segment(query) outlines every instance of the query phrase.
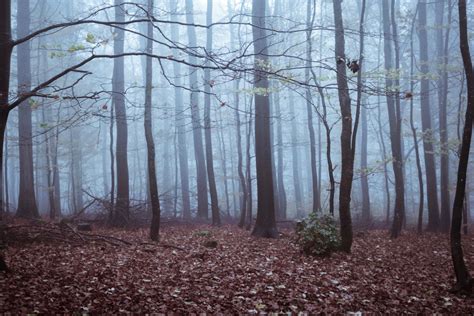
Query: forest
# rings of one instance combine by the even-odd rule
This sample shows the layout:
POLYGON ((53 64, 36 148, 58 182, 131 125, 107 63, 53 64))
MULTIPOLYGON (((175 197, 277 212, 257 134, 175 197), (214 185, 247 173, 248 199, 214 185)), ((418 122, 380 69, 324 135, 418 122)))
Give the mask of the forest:
POLYGON ((0 0, 0 313, 12 314, 305 314, 471 314, 474 310, 472 270, 474 266, 473 178, 474 72, 471 50, 474 46, 474 0, 466 0, 50 0, 0 0))

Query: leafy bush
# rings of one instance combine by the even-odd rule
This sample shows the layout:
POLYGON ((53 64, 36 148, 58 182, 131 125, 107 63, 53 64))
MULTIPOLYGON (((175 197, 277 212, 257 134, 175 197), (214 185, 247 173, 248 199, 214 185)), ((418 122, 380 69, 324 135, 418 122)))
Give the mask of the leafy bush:
POLYGON ((340 240, 339 233, 334 220, 332 216, 313 212, 305 219, 297 223, 296 228, 296 241, 306 255, 319 256, 328 256, 339 248, 340 244, 340 240))

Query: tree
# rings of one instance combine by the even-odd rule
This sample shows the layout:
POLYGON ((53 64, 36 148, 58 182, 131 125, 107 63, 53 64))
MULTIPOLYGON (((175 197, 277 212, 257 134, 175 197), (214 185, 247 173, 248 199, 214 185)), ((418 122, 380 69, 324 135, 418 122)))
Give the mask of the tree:
POLYGON ((258 200, 257 219, 253 230, 252 235, 260 237, 266 237, 275 238, 279 236, 276 227, 274 201, 272 165, 272 155, 270 135, 270 110, 268 84, 268 75, 265 70, 268 66, 268 55, 267 38, 265 28, 265 1, 252 0, 252 30, 255 56, 254 59, 254 69, 255 73, 254 77, 255 101, 255 148, 257 180, 258 200))
POLYGON ((400 109, 400 102, 398 98, 398 80, 393 81, 390 76, 390 72, 394 71, 398 71, 399 66, 398 61, 397 48, 395 49, 396 53, 395 69, 393 68, 392 47, 392 36, 396 36, 396 25, 391 31, 391 19, 390 11, 394 14, 393 5, 391 11, 388 0, 382 0, 383 21, 384 43, 384 59, 385 71, 387 72, 385 81, 386 89, 387 108, 388 112, 389 122, 392 164, 395 178, 395 201, 393 222, 391 230, 391 234, 392 238, 397 238, 401 231, 404 218, 404 211, 405 207, 404 200, 403 161, 402 152, 401 127, 402 121, 400 109))
MULTIPOLYGON (((371 215, 370 212, 370 200, 367 173, 367 115, 365 105, 361 109, 363 81, 362 76, 362 70, 364 59, 364 23, 365 17, 366 1, 362 0, 360 21, 359 38, 359 70, 357 73, 357 106, 356 106, 358 113, 361 112, 362 116, 361 125, 362 129, 361 138, 361 180, 362 202, 362 222, 365 224, 369 224, 371 215)), ((355 144, 356 136, 353 134, 353 139, 352 148, 354 152, 352 156, 355 156, 355 144)), ((354 129, 356 129, 358 122, 356 122, 354 129)), ((359 114, 355 114, 358 120, 359 114)))
POLYGON ((460 49, 462 57, 467 86, 467 102, 462 140, 458 167, 456 188, 453 206, 452 214, 450 238, 450 245, 453 265, 456 278, 456 283, 452 290, 458 292, 470 294, 472 291, 473 281, 465 264, 461 242, 461 234, 462 212, 465 195, 467 169, 469 161, 469 157, 472 134, 472 128, 474 121, 474 71, 471 58, 468 35, 468 31, 466 7, 466 0, 459 0, 458 4, 460 37, 460 49))
MULTIPOLYGON (((32 121, 31 104, 26 100, 19 105, 19 123, 18 127, 19 139, 19 159, 20 183, 17 216, 28 218, 38 217, 39 215, 36 200, 34 185, 33 149, 32 138, 32 121)), ((28 92, 31 88, 31 75, 30 42, 25 42, 18 46, 17 62, 18 72, 18 95, 28 92)), ((18 0, 17 27, 17 33, 19 37, 26 36, 30 30, 30 11, 29 0, 18 0)))
MULTIPOLYGON (((198 210, 198 217, 205 219, 208 219, 208 199, 206 170, 206 166, 202 140, 202 129, 199 108, 198 95, 199 87, 198 89, 197 69, 191 69, 191 73, 189 76, 190 92, 190 103, 192 119, 194 150, 196 162, 197 182, 198 210)), ((189 46, 189 62, 196 65, 197 61, 194 50, 197 48, 196 33, 194 23, 194 19, 193 0, 186 0, 186 16, 189 46)))
POLYGON ((435 25, 442 27, 436 31, 436 42, 437 60, 439 78, 437 81, 438 86, 439 126, 440 148, 440 230, 446 233, 449 231, 450 221, 450 210, 449 179, 449 148, 448 139, 447 108, 448 84, 448 73, 446 68, 448 64, 449 34, 450 26, 451 5, 449 5, 449 15, 446 32, 443 32, 444 11, 445 1, 437 1, 435 7, 435 25), (444 33, 444 42, 443 40, 444 33))
POLYGON ((289 112, 291 116, 291 140, 292 144, 291 148, 292 156, 292 170, 293 174, 294 196, 296 208, 296 215, 299 219, 305 216, 303 206, 303 201, 301 185, 301 178, 300 176, 301 172, 298 143, 298 136, 297 119, 294 108, 295 106, 294 97, 294 93, 290 90, 289 92, 290 108, 289 112))
MULTIPOLYGON (((185 120, 182 89, 179 87, 180 83, 181 67, 180 63, 173 63, 173 71, 177 86, 174 88, 175 96, 175 119, 177 138, 180 179, 182 203, 182 215, 184 219, 191 219, 189 188, 189 172, 188 161, 187 144, 185 126, 185 120)), ((177 1, 173 0, 170 0, 171 18, 171 39, 174 43, 179 41, 179 30, 176 22, 178 22, 177 17, 177 1)))
MULTIPOLYGON (((206 68, 204 71, 205 110, 204 117, 205 141, 206 151, 207 175, 211 200, 212 220, 213 225, 219 226, 221 224, 216 184, 214 173, 213 152, 212 147, 211 124, 211 113, 210 109, 211 105, 211 88, 212 86, 210 69, 206 68)), ((208 54, 211 54, 212 48, 212 27, 207 27, 207 33, 206 50, 208 54)), ((209 0, 207 2, 207 25, 210 26, 212 23, 212 11, 213 1, 209 0)), ((208 66, 210 63, 209 58, 205 60, 208 66)))
MULTIPOLYGON (((415 153, 416 164, 417 170, 418 179, 419 195, 419 200, 418 217, 417 230, 418 234, 422 233, 423 214, 424 204, 424 191, 423 176, 420 156, 418 143, 417 130, 415 126, 413 116, 413 112, 414 102, 413 97, 410 97, 410 127, 412 131, 415 153)), ((412 23, 410 38, 410 78, 414 78, 414 57, 415 59, 413 44, 413 37, 414 29, 416 18, 416 12, 415 14, 412 23)), ((410 80, 410 94, 414 89, 414 80, 410 80)), ((418 12, 418 6, 417 9, 418 12)))
POLYGON ((426 0, 419 0, 418 31, 419 38, 421 82, 420 86, 421 102, 421 115, 423 135, 423 142, 425 166, 425 172, 427 189, 428 211, 428 231, 436 231, 439 227, 439 210, 437 188, 436 167, 434 157, 433 134, 431 120, 430 95, 429 66, 430 62, 428 54, 427 17, 427 5, 426 0))
MULTIPOLYGON (((149 188, 152 213, 152 218, 150 230, 150 238, 154 241, 159 241, 160 212, 160 205, 156 175, 155 146, 153 138, 152 119, 152 105, 153 71, 153 64, 151 56, 146 56, 146 71, 145 94, 145 105, 144 126, 147 149, 148 182, 149 188)), ((147 36, 146 53, 153 54, 153 26, 151 23, 147 23, 147 36)), ((148 0, 148 14, 152 14, 153 10, 153 0, 148 0)))
MULTIPOLYGON (((125 103, 124 57, 119 57, 114 59, 112 86, 112 100, 116 116, 116 155, 117 193, 114 218, 114 224, 118 226, 123 226, 127 225, 129 218, 129 206, 130 202, 129 191, 128 148, 128 134, 127 117, 125 103)), ((124 53, 124 29, 116 29, 114 40, 114 54, 119 55, 124 53)), ((122 6, 123 0, 115 0, 115 21, 120 22, 125 21, 125 8, 122 6)))
POLYGON ((339 101, 340 111, 342 118, 341 143, 341 176, 339 194, 339 207, 341 242, 341 251, 350 252, 352 244, 353 235, 352 230, 352 223, 350 207, 354 159, 352 145, 351 141, 352 137, 352 124, 351 101, 348 88, 346 72, 344 28, 342 14, 341 0, 334 0, 333 4, 335 28, 335 51, 337 78, 338 95, 339 101))
MULTIPOLYGON (((313 201, 312 212, 320 211, 321 207, 319 197, 320 197, 318 185, 317 167, 316 160, 316 148, 315 133, 313 123, 313 113, 311 92, 308 86, 305 91, 305 95, 308 121, 308 129, 310 141, 311 176, 312 184, 312 191, 313 201)), ((311 40, 312 30, 316 9, 315 7, 316 3, 315 1, 307 1, 307 12, 306 21, 307 25, 306 38, 306 56, 305 77, 305 81, 309 83, 310 79, 310 71, 312 67, 312 38, 311 40), (311 3, 314 3, 312 11, 311 9, 311 3)))

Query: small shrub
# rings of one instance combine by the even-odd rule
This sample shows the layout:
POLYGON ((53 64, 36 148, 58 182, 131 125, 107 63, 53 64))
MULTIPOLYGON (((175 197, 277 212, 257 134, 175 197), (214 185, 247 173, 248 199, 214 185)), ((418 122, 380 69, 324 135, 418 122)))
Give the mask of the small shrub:
POLYGON ((311 213, 307 218, 299 222, 296 226, 296 242, 301 248, 304 254, 315 256, 328 256, 339 248, 340 244, 340 239, 338 230, 333 217, 329 215, 325 215, 318 213, 311 213))

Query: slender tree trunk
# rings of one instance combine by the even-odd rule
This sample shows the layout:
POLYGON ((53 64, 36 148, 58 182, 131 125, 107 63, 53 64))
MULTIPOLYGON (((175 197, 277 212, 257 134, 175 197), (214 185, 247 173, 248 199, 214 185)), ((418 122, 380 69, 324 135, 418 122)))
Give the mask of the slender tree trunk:
POLYGON ((247 182, 246 185, 248 194, 247 198, 246 213, 247 219, 246 230, 250 230, 252 223, 253 197, 252 180, 252 175, 251 168, 252 166, 251 161, 252 161, 250 152, 252 131, 252 121, 253 123, 252 115, 253 117, 252 108, 252 103, 250 100, 249 104, 248 115, 247 131, 246 144, 246 178, 247 182))
POLYGON ((436 166, 434 157, 433 134, 431 121, 430 96, 429 68, 430 60, 428 54, 427 17, 427 5, 426 0, 420 0, 419 3, 418 27, 420 51, 420 69, 422 78, 420 86, 421 104, 421 115, 423 134, 423 141, 426 179, 427 189, 428 211, 428 231, 437 231, 439 227, 439 210, 437 190, 436 166))
MULTIPOLYGON (((225 142, 224 137, 223 129, 222 127, 218 129, 218 136, 220 139, 220 145, 221 167, 223 174, 223 178, 224 192, 226 203, 226 213, 230 218, 230 205, 228 187, 228 176, 226 163, 227 159, 225 142)), ((234 158, 232 154, 230 156, 231 170, 235 170, 234 167, 234 158)), ((219 112, 219 120, 222 126, 223 121, 222 116, 222 112, 219 112)), ((232 178, 232 187, 235 188, 235 184, 232 178)), ((233 194, 234 200, 234 209, 236 204, 235 201, 235 194, 233 194)), ((229 133, 229 139, 231 143, 232 141, 229 133)), ((235 190, 232 191, 235 192, 235 190)))
MULTIPOLYGON (((219 227, 221 224, 220 213, 218 204, 218 200, 214 170, 212 143, 211 128, 211 113, 210 109, 211 105, 211 97, 210 95, 212 86, 210 69, 205 69, 204 73, 205 109, 204 121, 206 153, 207 172, 207 176, 209 184, 209 189, 211 200, 212 220, 212 224, 219 227)), ((207 27, 207 34, 206 49, 209 55, 212 50, 212 42, 213 38, 212 31, 212 27, 207 27)), ((212 14, 213 0, 207 0, 207 25, 212 25, 212 14)), ((210 66, 210 60, 206 58, 206 65, 210 66)))
MULTIPOLYGON (((129 218, 129 206, 130 202, 129 191, 129 176, 127 152, 128 150, 128 133, 127 118, 124 92, 125 94, 124 63, 124 57, 114 59, 113 75, 112 86, 113 94, 112 98, 114 105, 116 116, 117 135, 116 138, 116 157, 117 179, 117 196, 115 208, 115 213, 114 224, 118 226, 124 226, 128 224, 129 218)), ((119 29, 115 29, 116 35, 114 39, 114 54, 122 54, 124 50, 124 31, 119 29)), ((122 23, 125 19, 125 8, 121 5, 124 0, 115 0, 115 20, 122 23)))
MULTIPOLYGON (((146 61, 145 100, 144 128, 147 147, 147 157, 148 179, 152 213, 152 217, 150 231, 150 239, 154 241, 159 241, 160 213, 160 205, 157 180, 155 157, 155 146, 153 138, 152 117, 152 99, 153 77, 153 65, 151 57, 147 56, 146 61)), ((153 26, 151 23, 147 23, 147 37, 146 52, 149 54, 153 54, 153 26)), ((148 0, 148 14, 153 14, 153 0, 148 0)))
MULTIPOLYGON (((242 229, 245 225, 245 221, 247 210, 248 212, 247 205, 248 205, 247 200, 249 198, 248 189, 246 181, 243 170, 242 140, 241 139, 241 124, 239 110, 239 100, 240 100, 238 92, 239 88, 239 81, 235 82, 234 80, 234 85, 235 93, 234 91, 235 109, 236 130, 237 140, 238 169, 238 173, 240 182, 240 188, 239 192, 240 200, 240 219, 238 225, 242 229)), ((247 169, 250 162, 251 161, 247 160, 247 169)), ((249 146, 247 143, 247 147, 249 146)))
POLYGON ((352 244, 352 224, 350 207, 354 158, 352 154, 351 142, 352 136, 352 125, 351 102, 349 94, 346 74, 345 55, 345 47, 344 30, 342 14, 341 0, 334 0, 333 2, 335 29, 335 53, 337 76, 338 95, 339 99, 340 111, 342 118, 341 143, 341 174, 339 200, 339 210, 341 233, 341 249, 346 252, 350 252, 352 244))
POLYGON ((277 141, 277 161, 278 165, 277 169, 278 187, 279 205, 278 212, 278 219, 285 220, 287 216, 287 205, 286 190, 285 192, 283 169, 284 171, 283 152, 283 140, 282 123, 280 103, 279 94, 274 94, 275 110, 277 117, 277 141))
POLYGON ((300 166, 300 160, 298 152, 298 131, 296 121, 297 121, 294 109, 295 105, 293 93, 290 89, 289 94, 289 104, 291 120, 291 126, 292 158, 292 163, 293 179, 295 202, 296 211, 296 215, 299 219, 305 216, 303 206, 303 201, 301 189, 300 166))
MULTIPOLYGON (((181 89, 176 86, 174 90, 175 94, 175 109, 176 117, 175 121, 177 134, 179 166, 182 204, 182 215, 184 219, 189 220, 191 217, 189 187, 189 172, 187 146, 186 132, 185 128, 186 124, 184 112, 183 98, 183 94, 181 89)), ((177 10, 177 1, 173 0, 170 0, 171 16, 171 22, 175 22, 171 26, 171 38, 173 42, 179 42, 179 31, 178 27, 175 23, 178 22, 177 16, 179 13, 177 10)), ((178 86, 182 83, 180 79, 181 73, 181 68, 180 63, 173 63, 173 71, 176 83, 178 86)))
POLYGON ((447 114, 448 76, 446 69, 448 64, 449 34, 451 19, 451 1, 449 1, 449 9, 446 33, 443 43, 443 32, 444 25, 443 21, 445 1, 441 0, 436 2, 435 7, 435 24, 443 28, 436 30, 436 46, 438 62, 437 61, 439 78, 438 83, 439 126, 440 142, 440 228, 442 232, 448 233, 450 228, 450 206, 449 183, 449 150, 448 137, 447 114))
MULTIPOLYGON (((390 139, 392 155, 391 156, 395 179, 395 201, 394 216, 391 231, 391 237, 396 238, 400 235, 404 216, 404 194, 403 171, 403 161, 401 145, 401 120, 399 108, 398 91, 398 80, 393 80, 387 75, 385 80, 386 86, 386 93, 390 132, 390 139)), ((393 36, 396 36, 396 27, 390 28, 391 22, 390 13, 390 9, 388 0, 382 0, 384 40, 384 49, 385 69, 387 73, 393 70, 392 47, 391 43, 393 36)), ((398 72, 398 59, 396 56, 395 68, 398 72)))
MULTIPOLYGON (((424 191, 423 176, 420 156, 418 143, 417 130, 414 123, 413 114, 413 110, 414 102, 413 97, 410 97, 410 125, 412 132, 415 151, 415 156, 417 169, 419 193, 419 200, 418 217, 417 230, 418 234, 422 233, 423 218, 424 202, 424 191)), ((414 15, 410 36, 410 50, 411 54, 410 59, 410 93, 414 94, 413 93, 414 89, 414 56, 413 37, 414 29, 416 18, 416 14, 414 15)))
POLYGON ((111 178, 110 193, 110 204, 109 217, 109 221, 112 225, 115 218, 115 166, 114 143, 114 106, 112 106, 110 116, 110 127, 109 131, 110 137, 109 149, 110 155, 110 174, 111 178))
MULTIPOLYGON (((198 217, 204 219, 208 219, 208 198, 207 185, 206 164, 203 146, 201 121, 198 100, 198 84, 197 69, 191 69, 191 73, 189 76, 191 93, 190 96, 190 103, 192 118, 193 135, 195 159, 196 159, 197 184, 198 206, 198 217)), ((188 24, 188 39, 191 52, 197 47, 196 32, 194 25, 194 19, 193 0, 186 0, 186 20, 188 24)), ((196 64, 198 59, 191 53, 189 56, 189 62, 192 64, 196 64)))
MULTIPOLYGON (((397 149, 395 152, 392 144, 392 153, 395 158, 394 164, 395 183, 395 188, 396 194, 394 214, 394 219, 391 231, 391 235, 394 239, 399 236, 401 232, 403 223, 405 222, 405 182, 404 184, 405 173, 403 155, 404 148, 402 134, 402 113, 400 107, 400 80, 398 76, 394 79, 395 91, 395 111, 396 119, 395 123, 396 131, 396 135, 394 139, 391 143, 395 142, 400 147, 399 154, 397 149)), ((395 60, 395 68, 398 74, 400 68, 399 45, 398 32, 395 15, 395 0, 391 0, 391 19, 392 35, 394 44, 395 60)))
POLYGON ((474 115, 474 72, 470 54, 466 8, 466 0, 459 0, 458 4, 459 12, 460 44, 460 48, 466 76, 467 88, 467 95, 468 93, 465 121, 459 161, 457 177, 457 182, 452 215, 450 239, 451 252, 455 275, 456 275, 456 284, 452 290, 455 292, 464 292, 470 294, 472 290, 473 281, 465 264, 461 242, 462 209, 465 197, 465 185, 468 165, 474 115))
MULTIPOLYGON (((371 221, 370 204, 370 200, 368 183, 367 172, 367 118, 366 107, 361 105, 362 101, 362 92, 363 84, 362 73, 363 69, 359 69, 357 77, 357 109, 361 114, 361 129, 362 127, 361 136, 361 181, 362 203, 362 223, 367 224, 371 221)), ((359 35, 360 48, 359 51, 359 67, 364 67, 364 25, 365 15, 366 1, 362 0, 359 35)), ((355 135, 353 135, 353 150, 355 156, 355 135)), ((354 129, 358 128, 356 123, 354 128, 354 129)))
MULTIPOLYGON (((316 212, 321 210, 321 207, 319 197, 319 192, 317 171, 316 150, 316 143, 313 119, 312 98, 310 88, 306 88, 305 91, 305 96, 306 102, 308 131, 310 140, 310 149, 312 192, 312 211, 316 212)), ((305 77, 305 81, 309 83, 310 79, 310 71, 312 67, 312 40, 311 38, 316 10, 315 6, 316 2, 307 0, 307 12, 306 21, 307 25, 306 38, 306 54, 305 77), (313 2, 313 10, 311 4, 313 2)))

